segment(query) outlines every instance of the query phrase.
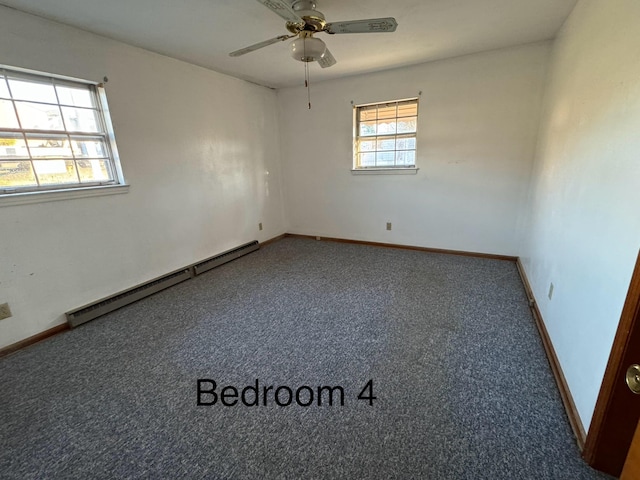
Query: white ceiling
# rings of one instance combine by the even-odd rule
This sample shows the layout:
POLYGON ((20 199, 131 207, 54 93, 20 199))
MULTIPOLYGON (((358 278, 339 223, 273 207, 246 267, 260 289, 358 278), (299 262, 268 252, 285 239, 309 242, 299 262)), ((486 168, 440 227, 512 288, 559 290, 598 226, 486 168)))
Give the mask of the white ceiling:
MULTIPOLYGON (((274 88, 302 84, 304 76, 303 63, 295 61, 289 55, 289 42, 281 42, 241 57, 228 57, 229 52, 286 33, 285 21, 254 0, 0 0, 1 4, 74 26, 172 57, 274 88)), ((316 9, 324 13, 328 22, 391 16, 397 18, 398 26, 396 33, 327 35, 319 34, 338 61, 334 67, 322 69, 315 63, 311 64, 311 78, 316 81, 381 70, 553 38, 578 0, 318 0, 316 9)))

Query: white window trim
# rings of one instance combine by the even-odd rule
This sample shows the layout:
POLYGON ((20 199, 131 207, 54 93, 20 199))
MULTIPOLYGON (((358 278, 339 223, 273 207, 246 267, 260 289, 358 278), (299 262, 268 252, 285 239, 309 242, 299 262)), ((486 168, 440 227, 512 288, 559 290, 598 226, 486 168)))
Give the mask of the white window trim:
POLYGON ((130 185, 125 184, 119 185, 95 186, 86 187, 40 191, 35 191, 16 193, 12 193, 0 195, 0 207, 40 203, 91 197, 120 194, 124 194, 129 192, 130 185))
POLYGON ((355 175, 416 175, 419 169, 418 167, 393 167, 389 168, 367 168, 351 169, 351 173, 355 175))
POLYGON ((114 175, 114 180, 105 184, 97 183, 61 185, 60 187, 52 186, 45 188, 27 190, 18 188, 14 191, 8 191, 0 192, 0 207, 12 205, 28 204, 77 198, 117 194, 129 192, 129 186, 125 180, 115 139, 115 135, 112 123, 104 85, 100 83, 83 79, 0 64, 0 69, 28 75, 94 86, 101 118, 104 125, 105 141, 109 150, 109 159, 114 175))

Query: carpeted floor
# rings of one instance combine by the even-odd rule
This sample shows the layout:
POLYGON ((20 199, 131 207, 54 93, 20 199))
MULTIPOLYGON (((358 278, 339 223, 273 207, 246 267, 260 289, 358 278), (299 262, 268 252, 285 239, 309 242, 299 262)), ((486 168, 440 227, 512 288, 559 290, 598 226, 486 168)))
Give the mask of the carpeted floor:
MULTIPOLYGON (((54 478, 325 479, 608 479, 589 468, 580 458, 514 264, 510 262, 411 251, 287 238, 210 272, 0 360, 0 477, 4 479, 54 478), (265 407, 262 386, 288 386, 293 392, 305 385, 313 388, 314 404, 278 406, 270 389, 265 407), (260 406, 221 406, 221 387, 254 385, 257 378, 260 385, 260 406), (217 404, 198 406, 197 379, 216 380, 217 404), (331 406, 326 389, 318 402, 318 386, 343 387, 344 405, 336 388, 331 406), (370 379, 375 401, 356 398, 370 379)), ((299 403, 309 403, 311 391, 300 389, 299 403)), ((279 402, 287 403, 287 389, 279 390, 279 402)), ((199 399, 209 403, 214 395, 203 393, 199 399)), ((224 400, 232 404, 231 388, 224 400)), ((247 404, 254 397, 247 391, 247 404)))

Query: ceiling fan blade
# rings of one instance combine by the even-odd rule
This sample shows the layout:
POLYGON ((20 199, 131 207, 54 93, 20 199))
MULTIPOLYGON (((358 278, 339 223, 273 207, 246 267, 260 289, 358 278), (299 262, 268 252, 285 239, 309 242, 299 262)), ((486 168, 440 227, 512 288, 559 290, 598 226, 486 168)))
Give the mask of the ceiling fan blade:
POLYGON ((243 55, 254 51, 270 45, 275 43, 287 40, 296 36, 297 35, 282 35, 253 45, 235 51, 230 53, 229 56, 235 57, 243 55))
POLYGON ((394 17, 387 17, 385 18, 366 19, 360 20, 348 21, 327 23, 324 29, 327 33, 334 34, 357 33, 393 32, 397 29, 397 23, 394 17))
POLYGON ((284 19, 295 24, 299 24, 304 25, 305 21, 295 13, 291 6, 286 1, 282 0, 256 0, 284 19))
POLYGON ((336 64, 337 63, 335 59, 331 53, 328 49, 326 49, 324 55, 317 61, 319 65, 323 68, 327 68, 332 66, 336 64))

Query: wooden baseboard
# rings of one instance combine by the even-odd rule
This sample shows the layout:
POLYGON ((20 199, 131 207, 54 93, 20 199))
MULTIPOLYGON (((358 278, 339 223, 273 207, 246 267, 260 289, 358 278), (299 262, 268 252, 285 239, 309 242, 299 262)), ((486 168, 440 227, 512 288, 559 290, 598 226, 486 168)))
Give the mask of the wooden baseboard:
POLYGON ((525 271, 520 259, 518 257, 516 264, 528 298, 530 307, 546 353, 553 374, 571 427, 573 431, 578 445, 581 451, 583 450, 586 438, 586 433, 580 418, 565 377, 546 328, 545 323, 536 301, 525 271))
POLYGON ((6 356, 19 350, 26 347, 39 342, 45 339, 67 330, 70 328, 68 324, 66 323, 54 327, 35 335, 15 343, 4 348, 0 349, 0 358, 6 356))
POLYGON ((260 242, 260 247, 263 247, 276 242, 286 237, 288 235, 285 233, 272 238, 263 242, 260 242))
POLYGON ((511 256, 464 251, 443 249, 396 244, 346 239, 330 237, 320 237, 308 235, 285 233, 286 237, 318 240, 325 241, 381 247, 402 249, 420 251, 432 253, 436 253, 456 255, 483 258, 516 262, 519 257, 511 256))

